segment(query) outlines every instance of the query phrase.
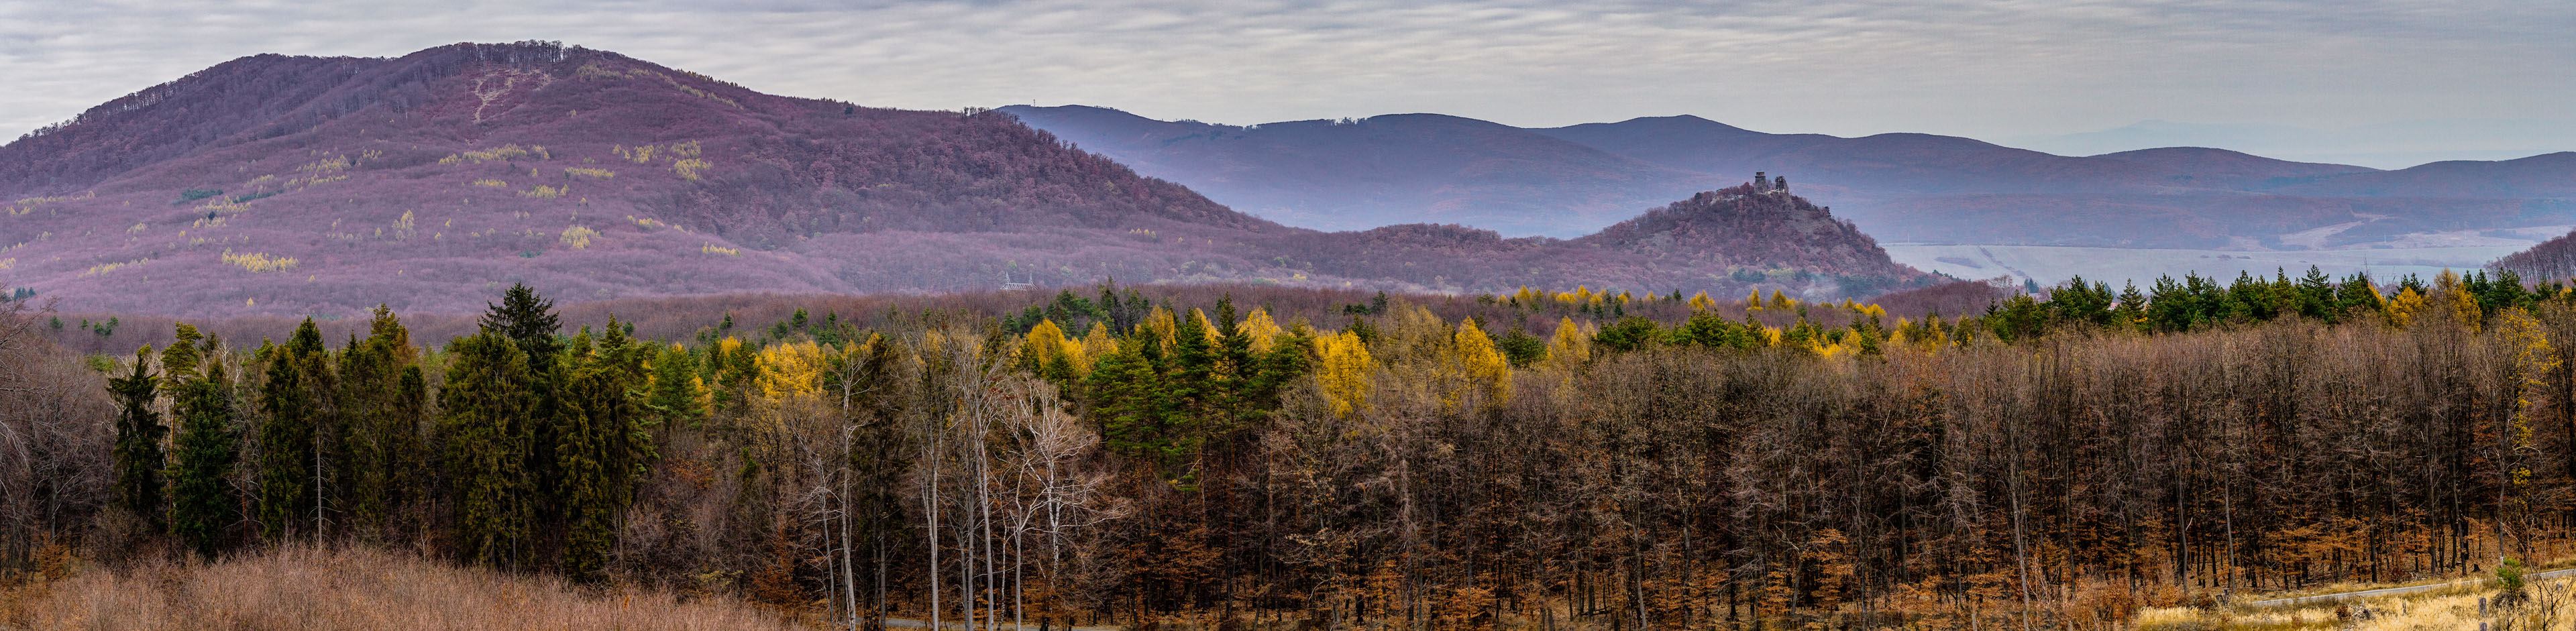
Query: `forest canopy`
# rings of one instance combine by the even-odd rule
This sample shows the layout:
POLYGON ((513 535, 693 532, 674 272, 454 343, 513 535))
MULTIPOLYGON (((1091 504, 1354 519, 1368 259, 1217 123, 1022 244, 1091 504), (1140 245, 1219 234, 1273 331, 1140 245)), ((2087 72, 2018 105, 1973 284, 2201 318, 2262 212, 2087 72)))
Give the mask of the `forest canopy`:
POLYGON ((381 547, 583 582, 738 595, 814 623, 869 626, 891 617, 1026 625, 1183 620, 1340 628, 1892 626, 2125 624, 2139 608, 2345 581, 2392 581, 2455 574, 2563 549, 2576 505, 2576 382, 2568 371, 2576 292, 2503 273, 2380 282, 2302 276, 2161 279, 2144 289, 2081 281, 1972 308, 1806 302, 1774 292, 1734 298, 1526 288, 1506 296, 1415 296, 1258 287, 1120 287, 934 299, 862 314, 793 301, 698 314, 696 329, 576 318, 523 285, 500 294, 467 333, 426 337, 388 308, 332 337, 310 318, 253 343, 182 322, 138 351, 82 356, 57 343, 128 339, 64 328, 26 299, 0 304, 0 584, 39 585, 71 559, 217 558, 291 545, 381 547))

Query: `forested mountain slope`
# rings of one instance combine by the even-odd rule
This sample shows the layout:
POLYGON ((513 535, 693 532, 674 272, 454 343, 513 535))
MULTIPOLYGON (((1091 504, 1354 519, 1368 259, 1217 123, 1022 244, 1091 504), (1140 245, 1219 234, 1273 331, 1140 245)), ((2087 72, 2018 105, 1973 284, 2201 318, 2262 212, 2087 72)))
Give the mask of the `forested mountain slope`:
MULTIPOLYGON (((255 56, 236 60, 111 102, 0 148, 0 286, 29 288, 85 311, 358 315, 380 301, 413 310, 468 311, 482 290, 522 281, 573 300, 741 292, 945 291, 996 287, 1002 283, 1087 284, 1109 276, 1133 282, 1239 280, 1451 291, 1501 291, 1519 285, 1615 284, 1630 289, 1741 289, 1735 267, 1771 263, 1758 256, 1699 256, 1697 265, 1660 265, 1651 277, 1568 264, 1479 269, 1525 258, 1556 260, 1567 244, 1408 240, 1377 233, 1330 234, 1285 227, 1238 213, 1173 183, 1145 177, 1001 114, 894 110, 770 95, 604 51, 534 42, 450 45, 390 59, 255 56)), ((1867 274, 1866 286, 1912 282, 1919 273, 1880 266, 1812 267, 1768 285, 1800 292, 1836 291, 1832 278, 1867 274)), ((1513 172, 1493 173, 1536 191, 1554 184, 1513 172)), ((1594 151, 1604 168, 1654 169, 1594 151)), ((1809 245, 1829 249, 1866 245, 1847 240, 1809 245)))

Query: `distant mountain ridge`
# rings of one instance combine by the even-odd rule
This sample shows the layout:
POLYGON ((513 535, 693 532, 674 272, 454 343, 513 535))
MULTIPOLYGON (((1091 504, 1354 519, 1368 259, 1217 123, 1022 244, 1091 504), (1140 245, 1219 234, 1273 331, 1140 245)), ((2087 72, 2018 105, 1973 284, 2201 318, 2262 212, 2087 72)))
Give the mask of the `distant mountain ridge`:
POLYGON ((2360 242, 2414 233, 2576 223, 2576 206, 2565 203, 2576 168, 2546 156, 2499 162, 2434 163, 2396 171, 2271 159, 2223 149, 2172 147, 2090 156, 2060 156, 1957 137, 1903 133, 1847 138, 1815 134, 1770 134, 1685 115, 1526 130, 1458 117, 1415 114, 1241 127, 1190 122, 1166 124, 1103 108, 1010 106, 999 110, 1154 176, 1179 182, 1252 214, 1290 224, 1342 228, 1422 221, 1459 221, 1512 234, 1574 236, 1605 227, 1633 207, 1760 171, 1789 176, 1793 187, 1886 241, 2150 247, 2253 247, 2277 243, 2280 236, 2333 226, 2368 224, 2342 237, 2360 242), (1476 129, 1473 135, 1426 132, 1424 120, 1439 120, 1442 129, 1476 129), (1483 175, 1509 172, 1511 185, 1491 185, 1483 175), (1343 143, 1345 137, 1372 137, 1377 145, 1343 143))
MULTIPOLYGON (((1124 282, 1265 282, 1428 291, 1506 291, 1520 285, 1665 291, 1775 289, 1822 296, 1921 285, 1933 277, 1890 261, 1869 237, 1785 192, 1654 228, 1677 237, 1619 243, 1507 238, 1457 225, 1408 225, 1337 234, 1290 227, 1246 215, 997 113, 888 110, 835 101, 780 97, 605 51, 541 42, 445 45, 396 58, 244 57, 110 102, 0 148, 0 288, 31 288, 71 310, 352 317, 381 302, 406 311, 474 311, 496 288, 523 281, 564 300, 746 292, 970 291, 997 287, 1004 278, 1047 286, 1088 285, 1112 276, 1124 282), (1796 219, 1711 240, 1687 227, 1755 210, 1796 219)), ((1458 120, 1420 118, 1418 126, 1464 137, 1510 137, 1491 160, 1453 165, 1506 183, 1519 178, 1515 159, 1554 156, 1572 144, 1458 120)), ((1584 149, 1602 173, 1656 170, 1635 161, 1584 149)))
POLYGON ((1629 217, 1646 207, 1743 180, 1680 171, 1487 121, 1433 114, 1386 115, 1355 122, 1324 120, 1288 121, 1245 127, 1182 121, 1157 121, 1105 108, 1009 106, 998 110, 1145 172, 1175 174, 1193 188, 1247 212, 1293 225, 1328 230, 1358 230, 1399 223, 1459 223, 1516 235, 1576 236, 1629 217))

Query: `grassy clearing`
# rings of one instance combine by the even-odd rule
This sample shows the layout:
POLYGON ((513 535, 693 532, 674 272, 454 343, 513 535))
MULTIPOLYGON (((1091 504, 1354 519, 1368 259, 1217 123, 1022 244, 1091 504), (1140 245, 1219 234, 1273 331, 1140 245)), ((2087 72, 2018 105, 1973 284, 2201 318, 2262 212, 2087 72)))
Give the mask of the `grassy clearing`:
POLYGON ((2491 584, 2477 583, 2411 594, 2348 601, 2273 608, 2238 607, 2210 609, 2188 607, 2156 608, 2141 611, 2135 625, 2141 631, 2255 630, 2260 631, 2437 631, 2488 629, 2492 631, 2531 631, 2573 629, 2576 624, 2576 581, 2561 579, 2530 584, 2517 599, 2507 598, 2491 584))
POLYGON ((35 582, 0 592, 0 629, 184 630, 189 629, 279 630, 505 629, 616 630, 796 629, 773 613, 725 598, 695 598, 684 601, 671 592, 625 588, 581 588, 551 576, 505 574, 380 550, 289 547, 204 564, 147 563, 125 569, 84 568, 53 582, 35 582))

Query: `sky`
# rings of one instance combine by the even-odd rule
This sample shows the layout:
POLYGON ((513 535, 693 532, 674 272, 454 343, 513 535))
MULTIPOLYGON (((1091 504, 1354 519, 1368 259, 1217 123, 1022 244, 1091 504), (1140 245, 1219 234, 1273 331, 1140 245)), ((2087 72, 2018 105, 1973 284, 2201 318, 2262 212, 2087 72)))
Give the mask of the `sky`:
POLYGON ((2436 0, 1946 0, 1345 2, 1148 0, 895 2, 662 0, 393 3, 0 0, 0 139, 71 117, 87 107, 237 57, 264 53, 387 57, 459 41, 554 40, 618 52, 780 94, 929 110, 1017 104, 1108 106, 1151 117, 1242 124, 1428 111, 1536 127, 1687 113, 1761 131, 1862 135, 1887 132, 1947 133, 2061 152, 2169 144, 2288 142, 2264 151, 2395 163, 2447 156, 2482 159, 2576 148, 2576 28, 2576 13, 2564 1, 2436 0))

